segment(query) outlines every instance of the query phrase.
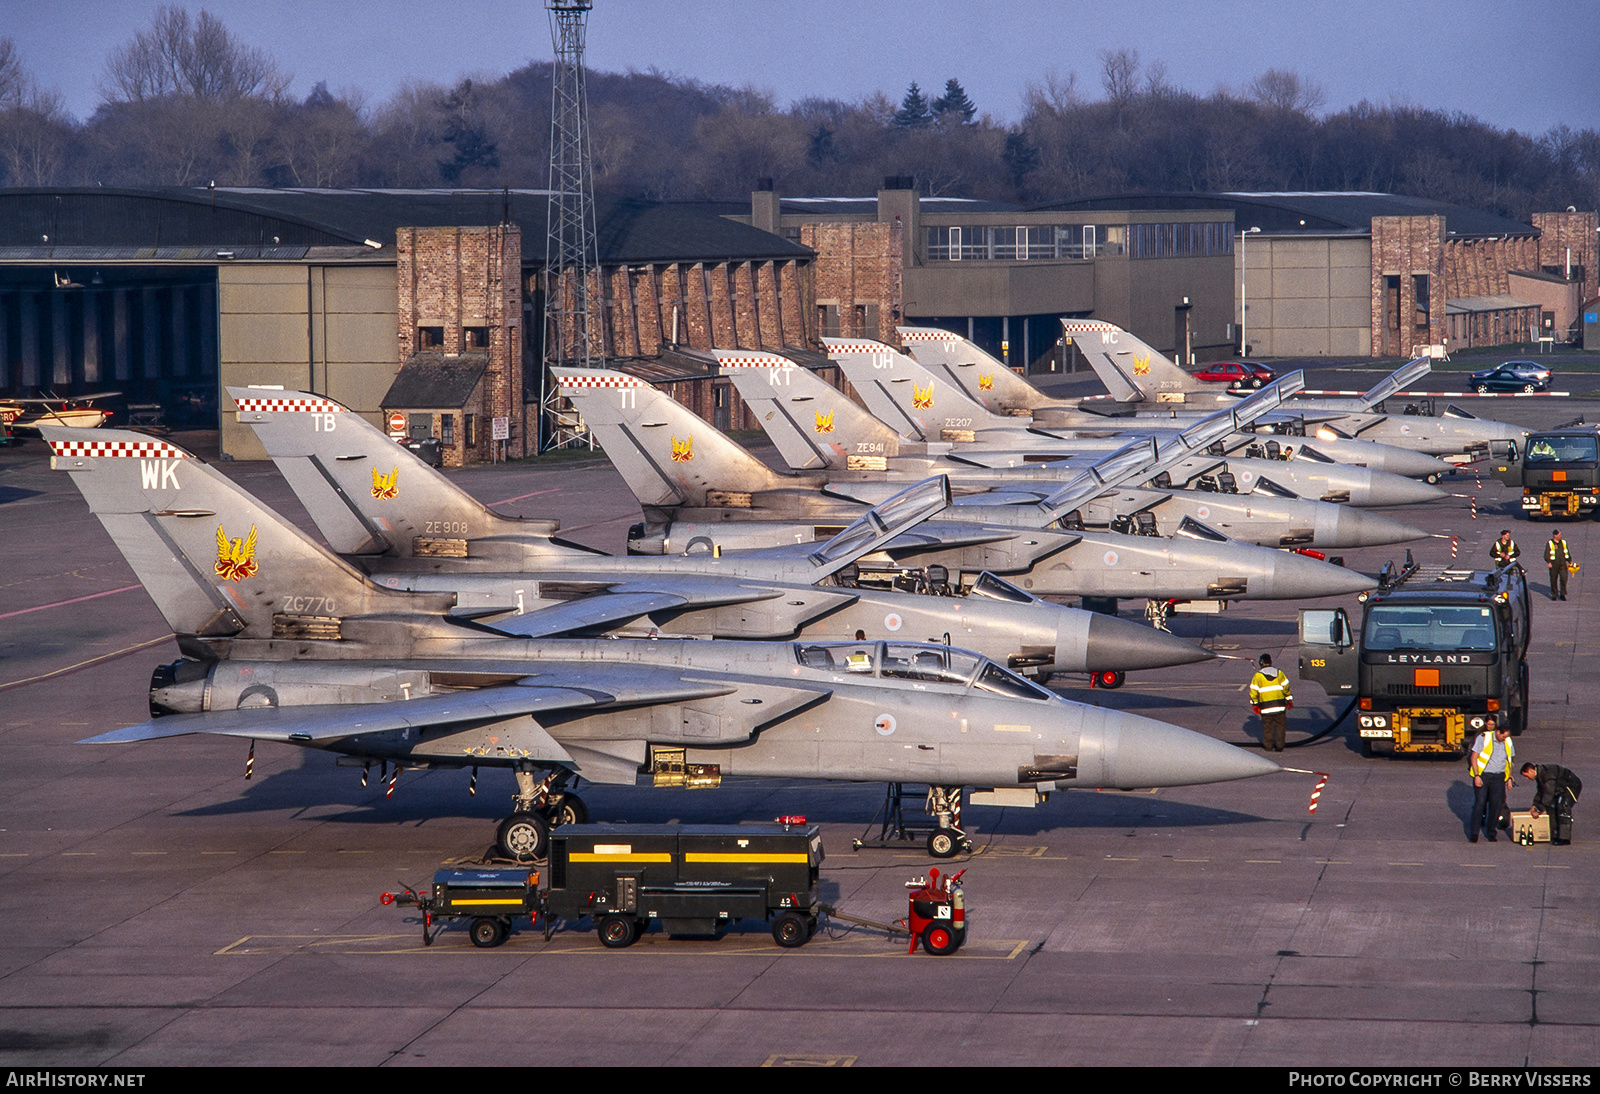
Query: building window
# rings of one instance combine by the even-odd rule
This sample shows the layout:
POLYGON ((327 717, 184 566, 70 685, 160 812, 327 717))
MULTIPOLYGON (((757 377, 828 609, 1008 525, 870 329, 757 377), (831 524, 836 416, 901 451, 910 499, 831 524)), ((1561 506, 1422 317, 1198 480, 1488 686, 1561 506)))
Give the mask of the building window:
POLYGON ((477 423, 475 414, 467 413, 464 417, 464 443, 467 448, 475 447, 477 443, 476 432, 477 423))
POLYGON ((839 309, 837 305, 818 305, 819 328, 821 335, 827 337, 839 337, 839 309))
POLYGON ((453 447, 455 443, 454 430, 455 416, 451 414, 443 414, 440 419, 441 429, 441 441, 444 446, 453 447))
POLYGON ((440 326, 419 326, 416 345, 418 350, 434 350, 443 348, 444 338, 444 328, 440 326))
POLYGON ((1429 326, 1429 313, 1430 309, 1429 292, 1429 275, 1413 275, 1414 305, 1414 327, 1419 330, 1426 330, 1429 326))
POLYGON ((481 350, 489 348, 489 332, 486 326, 463 327, 464 347, 469 350, 481 350))

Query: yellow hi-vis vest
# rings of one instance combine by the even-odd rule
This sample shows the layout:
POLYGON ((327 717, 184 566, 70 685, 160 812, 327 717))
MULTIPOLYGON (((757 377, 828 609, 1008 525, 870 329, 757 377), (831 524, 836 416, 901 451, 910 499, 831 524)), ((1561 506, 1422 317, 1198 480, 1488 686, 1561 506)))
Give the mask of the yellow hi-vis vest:
MULTIPOLYGON (((1493 731, 1485 731, 1474 743, 1475 753, 1469 765, 1469 774, 1475 777, 1482 775, 1490 758, 1495 744, 1493 731)), ((1506 757, 1505 777, 1509 780, 1513 774, 1514 746, 1510 737, 1504 742, 1506 757)))
POLYGON ((1558 541, 1552 538, 1546 545, 1545 556, 1547 563, 1553 568, 1559 564, 1564 566, 1570 564, 1571 560, 1570 549, 1565 539, 1558 541))
POLYGON ((1257 671, 1250 683, 1250 700, 1252 705, 1259 706, 1262 714, 1280 713, 1286 711, 1286 701, 1291 698, 1289 684, 1285 673, 1270 666, 1257 671))

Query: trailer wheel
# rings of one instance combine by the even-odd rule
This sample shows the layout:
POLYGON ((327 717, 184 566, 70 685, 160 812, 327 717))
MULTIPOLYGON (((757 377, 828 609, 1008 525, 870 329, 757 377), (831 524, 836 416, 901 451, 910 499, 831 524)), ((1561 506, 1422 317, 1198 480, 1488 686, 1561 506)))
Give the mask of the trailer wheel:
POLYGON ((493 948, 503 944, 509 933, 505 924, 496 918, 480 917, 471 921, 469 932, 473 945, 480 948, 493 948))
POLYGON ((811 938, 805 917, 791 911, 781 913, 773 920, 771 929, 774 940, 781 948, 797 948, 804 945, 811 938))
POLYGON ((960 939, 951 928, 937 923, 932 923, 925 928, 922 939, 923 948, 931 955, 948 955, 960 947, 960 939))
POLYGON ((612 914, 603 917, 597 926, 597 933, 600 941, 605 947, 617 949, 629 947, 637 940, 639 933, 637 921, 628 915, 612 914))
POLYGON ((951 858, 958 854, 961 848, 961 841, 959 835, 955 830, 947 828, 937 828, 929 836, 927 842, 928 853, 935 858, 951 858))
POLYGON ((497 847, 504 856, 519 862, 530 862, 545 856, 548 844, 548 822, 536 813, 519 812, 507 817, 500 825, 497 834, 497 847))

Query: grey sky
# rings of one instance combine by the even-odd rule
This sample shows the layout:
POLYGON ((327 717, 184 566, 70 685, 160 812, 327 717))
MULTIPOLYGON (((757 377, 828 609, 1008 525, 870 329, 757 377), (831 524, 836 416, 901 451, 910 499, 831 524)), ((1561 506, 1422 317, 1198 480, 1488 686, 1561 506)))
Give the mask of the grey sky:
MULTIPOLYGON (((1558 125, 1600 127, 1600 22, 1586 6, 1545 0, 1461 0, 1427 3, 1398 0, 1282 0, 1276 4, 1223 0, 1101 2, 816 0, 798 4, 748 0, 597 0, 589 25, 589 65, 610 71, 651 68, 712 83, 750 84, 774 91, 780 105, 810 95, 854 100, 881 89, 897 101, 912 80, 936 93, 954 75, 982 110, 1006 122, 1019 118, 1024 85, 1051 72, 1062 78, 1074 72, 1085 97, 1100 98, 1099 50, 1136 47, 1145 63, 1162 62, 1171 84, 1203 94, 1223 85, 1242 87, 1267 68, 1293 68, 1326 88, 1330 111, 1367 99, 1380 105, 1399 102, 1468 115, 1535 135, 1558 125)), ((347 0, 212 0, 204 5, 246 42, 266 50, 295 78, 290 90, 301 97, 320 79, 334 89, 359 88, 375 106, 408 79, 449 82, 465 74, 497 75, 552 54, 547 19, 540 0, 358 3, 347 0)), ((107 52, 147 24, 158 3, 103 0, 0 0, 0 35, 16 38, 24 62, 44 86, 59 90, 80 119, 94 111, 107 52)))

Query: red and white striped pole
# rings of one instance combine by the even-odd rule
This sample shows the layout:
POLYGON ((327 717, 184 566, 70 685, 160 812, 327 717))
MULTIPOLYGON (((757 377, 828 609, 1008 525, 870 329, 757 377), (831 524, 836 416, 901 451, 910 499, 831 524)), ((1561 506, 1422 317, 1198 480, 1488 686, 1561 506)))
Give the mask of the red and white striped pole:
POLYGON ((1329 777, 1326 773, 1318 773, 1318 780, 1311 793, 1308 812, 1312 814, 1316 812, 1322 792, 1328 781, 1329 777))
POLYGON ((1450 538, 1452 539, 1450 557, 1452 561, 1456 561, 1458 552, 1459 537, 1454 535, 1450 538))

